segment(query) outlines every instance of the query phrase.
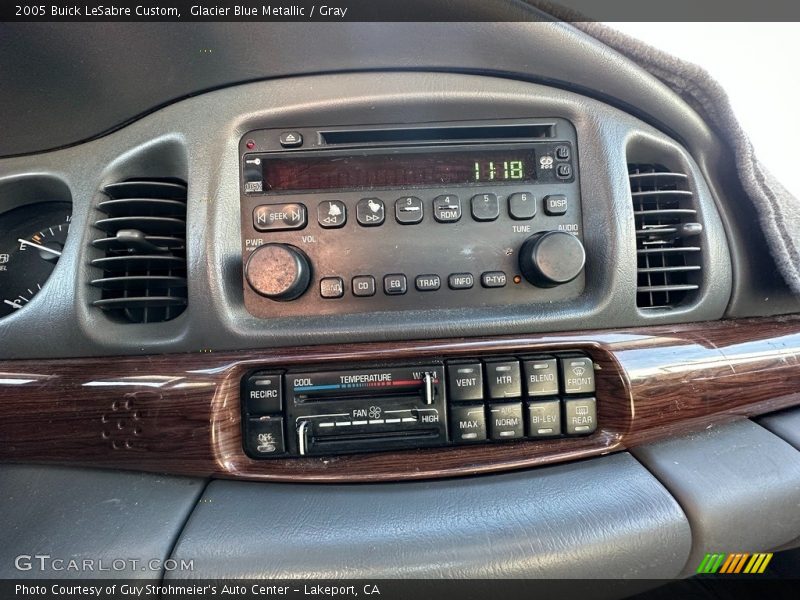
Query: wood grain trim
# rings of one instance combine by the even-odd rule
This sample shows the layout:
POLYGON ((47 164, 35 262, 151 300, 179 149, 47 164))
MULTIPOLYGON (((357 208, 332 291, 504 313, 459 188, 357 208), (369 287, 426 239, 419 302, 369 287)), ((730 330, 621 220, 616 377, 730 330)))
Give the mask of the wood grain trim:
POLYGON ((95 466, 181 474, 281 481, 366 481, 416 479, 494 472, 605 454, 692 429, 800 404, 800 393, 791 382, 800 377, 800 316, 620 330, 532 336, 379 343, 291 348, 261 351, 57 360, 0 362, 0 457, 2 461, 95 466), (600 428, 590 437, 541 441, 528 441, 332 457, 259 461, 248 458, 242 450, 239 393, 241 376, 253 368, 285 368, 336 364, 515 354, 575 349, 585 351, 598 363, 597 390, 600 428))

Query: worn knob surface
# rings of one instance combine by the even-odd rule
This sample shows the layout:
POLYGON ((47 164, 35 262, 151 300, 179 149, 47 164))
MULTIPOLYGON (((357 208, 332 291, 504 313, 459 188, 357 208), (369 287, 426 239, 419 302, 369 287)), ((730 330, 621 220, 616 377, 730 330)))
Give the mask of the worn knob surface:
POLYGON ((548 288, 563 284, 573 280, 580 274, 583 269, 585 261, 585 252, 580 240, 571 234, 560 231, 548 231, 536 233, 524 242, 519 255, 519 264, 522 274, 530 283, 539 287, 548 288))
POLYGON ((291 245, 275 243, 269 243, 261 246, 251 254, 246 264, 245 271, 246 279, 254 291, 263 296, 278 301, 286 301, 295 299, 304 293, 308 287, 311 277, 311 267, 309 259, 303 251, 291 245))

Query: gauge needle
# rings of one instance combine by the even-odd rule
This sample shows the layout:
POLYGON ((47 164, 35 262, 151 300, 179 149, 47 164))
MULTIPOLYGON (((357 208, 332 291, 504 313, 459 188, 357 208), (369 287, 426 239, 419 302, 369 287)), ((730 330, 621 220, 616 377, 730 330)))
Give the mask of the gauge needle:
POLYGON ((20 238, 20 239, 16 240, 22 244, 31 246, 40 250, 48 252, 56 255, 61 256, 61 252, 57 250, 25 240, 20 238))

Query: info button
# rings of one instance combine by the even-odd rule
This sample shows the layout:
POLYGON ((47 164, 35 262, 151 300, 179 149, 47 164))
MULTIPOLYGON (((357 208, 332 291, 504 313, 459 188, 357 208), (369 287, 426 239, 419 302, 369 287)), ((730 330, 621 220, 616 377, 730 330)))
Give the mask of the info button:
POLYGON ((300 229, 304 228, 307 223, 307 217, 306 208, 303 204, 297 203, 288 203, 284 204, 279 204, 261 205, 255 208, 253 215, 254 223, 254 227, 260 231, 274 231, 300 229))

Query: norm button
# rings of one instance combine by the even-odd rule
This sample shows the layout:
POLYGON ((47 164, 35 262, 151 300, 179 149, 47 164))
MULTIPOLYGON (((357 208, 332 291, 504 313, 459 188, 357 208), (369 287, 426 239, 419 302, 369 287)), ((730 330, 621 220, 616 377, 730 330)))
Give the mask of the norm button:
POLYGON ((338 228, 343 226, 346 222, 346 207, 344 203, 337 200, 321 202, 318 207, 318 221, 321 227, 326 228, 338 228))
POLYGON ((382 200, 375 198, 364 198, 357 203, 356 210, 356 217, 359 224, 366 227, 378 226, 384 223, 385 217, 385 206, 382 200))
POLYGON ((271 231, 301 229, 305 227, 307 222, 306 208, 303 204, 297 203, 287 203, 285 204, 279 204, 261 205, 255 208, 253 213, 254 221, 254 227, 260 231, 271 231))
POLYGON ((467 364, 448 364, 447 368, 448 382, 448 393, 450 401, 469 401, 482 400, 483 396, 483 381, 482 368, 480 363, 471 363, 467 364))
POLYGON ((591 394, 595 392, 595 381, 593 364, 590 358, 586 357, 571 357, 567 358, 561 358, 561 368, 563 379, 563 388, 565 394, 591 394))
POLYGON ((453 222, 459 221, 462 215, 460 198, 454 195, 440 195, 434 199, 433 203, 434 215, 435 220, 442 223, 453 222))
POLYGON ((491 221, 496 220, 499 216, 499 204, 497 196, 492 193, 475 195, 471 200, 472 217, 477 221, 491 221))
POLYGON ((417 197, 410 196, 400 198, 396 201, 395 208, 397 222, 401 224, 415 224, 421 222, 423 218, 423 203, 421 199, 417 197))
POLYGON ((521 401, 514 403, 494 403, 489 405, 489 430, 491 439, 496 440, 515 439, 524 437, 524 426, 521 401))

